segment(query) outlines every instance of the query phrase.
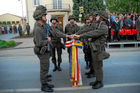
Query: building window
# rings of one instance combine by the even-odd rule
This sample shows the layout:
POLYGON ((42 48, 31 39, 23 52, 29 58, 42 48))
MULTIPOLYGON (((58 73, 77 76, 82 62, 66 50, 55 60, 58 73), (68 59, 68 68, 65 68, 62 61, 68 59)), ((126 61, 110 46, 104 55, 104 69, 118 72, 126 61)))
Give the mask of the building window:
POLYGON ((12 21, 12 24, 15 24, 15 21, 12 21))
POLYGON ((40 0, 33 0, 33 5, 36 6, 40 5, 40 0))
POLYGON ((19 21, 16 21, 16 24, 19 24, 19 21))
POLYGON ((53 0, 53 9, 62 9, 62 0, 53 0))

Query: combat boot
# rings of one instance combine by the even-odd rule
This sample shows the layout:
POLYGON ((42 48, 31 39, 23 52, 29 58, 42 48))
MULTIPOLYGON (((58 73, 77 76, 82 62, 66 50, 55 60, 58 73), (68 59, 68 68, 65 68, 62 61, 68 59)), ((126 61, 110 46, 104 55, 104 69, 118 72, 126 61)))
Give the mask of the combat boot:
POLYGON ((92 88, 94 89, 98 89, 102 87, 103 87, 103 85, 102 81, 98 81, 94 84, 93 84, 92 88))
POLYGON ((58 71, 62 71, 61 66, 60 68, 60 63, 58 63, 58 69, 57 67, 58 71))
POLYGON ((54 73, 57 69, 58 68, 56 64, 54 64, 54 68, 53 71, 54 73))
POLYGON ((50 86, 49 88, 48 84, 43 85, 45 84, 43 84, 41 88, 41 91, 48 92, 53 92, 54 91, 50 86))

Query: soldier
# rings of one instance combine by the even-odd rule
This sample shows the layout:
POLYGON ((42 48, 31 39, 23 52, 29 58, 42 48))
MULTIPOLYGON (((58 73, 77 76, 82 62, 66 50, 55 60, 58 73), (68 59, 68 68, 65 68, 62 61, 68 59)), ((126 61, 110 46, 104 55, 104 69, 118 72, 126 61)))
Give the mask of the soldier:
POLYGON ((28 37, 30 34, 30 26, 28 22, 26 26, 27 33, 28 37))
MULTIPOLYGON (((52 29, 52 33, 50 33, 52 41, 51 56, 52 54, 52 61, 54 65, 54 67, 53 71, 57 71, 55 70, 61 71, 61 69, 60 65, 62 61, 62 57, 61 59, 63 44, 61 42, 61 38, 59 38, 56 36, 57 35, 53 33, 53 31, 52 29), (58 59, 59 60, 56 60, 55 49, 57 51, 58 59), (58 65, 57 62, 56 61, 58 61, 58 65)), ((63 32, 63 31, 62 27, 58 26, 57 23, 58 21, 56 17, 54 16, 53 15, 50 21, 52 23, 51 27, 53 27, 62 32, 63 32)))
POLYGON ((50 51, 48 49, 48 43, 52 42, 51 41, 50 37, 47 37, 46 39, 45 31, 44 22, 46 22, 46 12, 39 10, 35 10, 34 14, 33 15, 33 16, 36 21, 36 23, 35 23, 33 32, 34 40, 33 38, 35 46, 34 49, 35 54, 37 55, 40 61, 40 76, 41 86, 41 90, 47 92, 53 92, 53 89, 52 89, 54 86, 48 83, 48 77, 49 65, 50 51))
MULTIPOLYGON (((53 89, 51 88, 55 87, 47 82, 49 81, 51 81, 47 78, 51 76, 48 76, 49 67, 49 63, 50 53, 49 44, 51 43, 51 39, 48 34, 47 36, 46 33, 46 11, 39 8, 39 9, 37 8, 34 13, 33 16, 36 21, 35 25, 34 26, 33 34, 34 38, 33 40, 35 45, 34 50, 35 53, 38 57, 40 61, 40 76, 41 86, 41 90, 47 92, 53 92, 53 89)), ((51 29, 53 30, 54 30, 54 35, 55 33, 57 37, 66 38, 66 37, 70 37, 69 35, 65 35, 65 34, 59 31, 57 31, 57 29, 52 27, 51 29)), ((51 34, 52 32, 50 29, 51 34)))
MULTIPOLYGON (((91 38, 86 38, 88 39, 83 39, 85 40, 87 44, 84 43, 84 48, 83 48, 86 53, 85 55, 89 55, 85 57, 88 59, 90 69, 89 72, 86 72, 85 75, 87 75, 87 78, 95 77, 95 74, 93 66, 91 65, 92 61, 91 55, 91 51, 90 47, 91 43, 91 38)), ((87 24, 82 27, 84 29, 82 29, 75 34, 78 34, 79 35, 83 33, 88 32, 92 30, 92 31, 95 30, 96 27, 95 22, 96 21, 92 21, 95 19, 94 15, 95 17, 95 12, 92 12, 92 13, 86 16, 85 15, 86 19, 89 19, 85 21, 87 21, 87 24)))
POLYGON ((97 28, 93 31, 86 32, 82 34, 78 35, 73 35, 73 38, 92 38, 91 43, 91 47, 92 61, 92 65, 94 68, 95 73, 96 77, 96 81, 94 82, 92 82, 91 81, 90 86, 91 84, 93 89, 98 89, 102 87, 103 87, 103 68, 102 70, 103 64, 103 59, 108 58, 109 56, 109 54, 105 52, 105 43, 107 34, 108 28, 106 24, 105 20, 107 20, 107 18, 108 14, 104 11, 102 11, 98 12, 99 16, 98 14, 96 18, 97 23, 96 21, 97 28), (94 49, 96 46, 96 50, 94 49))
MULTIPOLYGON (((65 30, 65 34, 72 35, 76 33, 77 31, 78 33, 79 28, 77 24, 75 24, 76 19, 74 15, 70 15, 68 19, 69 22, 70 20, 70 23, 66 25, 65 30)), ((67 51, 69 55, 69 61, 70 59, 70 49, 69 47, 67 51)), ((73 39, 69 38, 66 40, 69 41, 73 39)))
POLYGON ((21 24, 19 24, 18 29, 20 37, 22 36, 22 28, 21 24))

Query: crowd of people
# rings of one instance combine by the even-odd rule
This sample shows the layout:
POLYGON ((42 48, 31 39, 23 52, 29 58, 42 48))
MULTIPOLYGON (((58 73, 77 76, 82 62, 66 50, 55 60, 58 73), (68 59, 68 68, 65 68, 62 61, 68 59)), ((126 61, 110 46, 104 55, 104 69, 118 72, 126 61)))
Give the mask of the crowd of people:
POLYGON ((136 40, 140 40, 140 14, 139 16, 136 12, 130 13, 123 13, 125 14, 119 13, 117 13, 113 12, 115 13, 110 13, 108 16, 108 29, 109 27, 108 35, 108 39, 109 43, 111 41, 120 41, 121 38, 120 37, 119 33, 120 29, 131 29, 132 32, 132 29, 137 29, 138 32, 136 38, 137 36, 136 40), (111 32, 113 29, 114 33, 113 38, 111 38, 111 32))
MULTIPOLYGON (((6 34, 10 34, 15 33, 13 34, 19 33, 20 36, 24 35, 23 34, 23 28, 21 24, 15 25, 17 24, 12 24, 14 25, 0 25, 0 35, 6 34)), ((31 34, 30 33, 30 26, 27 22, 26 27, 27 35, 31 34)))

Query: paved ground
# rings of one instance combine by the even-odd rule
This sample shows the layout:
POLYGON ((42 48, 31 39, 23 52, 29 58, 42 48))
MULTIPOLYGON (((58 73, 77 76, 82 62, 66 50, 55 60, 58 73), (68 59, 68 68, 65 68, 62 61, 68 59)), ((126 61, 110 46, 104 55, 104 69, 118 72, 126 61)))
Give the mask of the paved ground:
MULTIPOLYGON (((140 48, 126 48, 124 49, 110 49, 106 50, 111 54, 111 58, 104 61, 104 88, 97 90, 93 90, 89 85, 90 82, 95 80, 95 78, 87 79, 84 73, 88 71, 89 70, 85 70, 85 64, 83 54, 81 50, 79 52, 79 59, 81 64, 81 68, 83 83, 83 87, 81 88, 71 88, 71 82, 69 81, 68 70, 68 65, 69 67, 68 60, 66 50, 63 51, 63 56, 62 54, 63 60, 62 67, 63 71, 61 72, 52 72, 53 66, 52 62, 50 68, 50 74, 54 75, 53 76, 52 80, 54 81, 50 82, 55 85, 55 92, 53 93, 86 93, 84 92, 91 93, 140 93, 140 72, 139 74, 140 68, 140 48)), ((33 50, 32 48, 26 48, 24 49, 14 49, 0 50, 0 93, 43 93, 41 92, 40 92, 39 71, 39 62, 38 58, 34 55, 33 50)), ((25 42, 19 47, 22 47, 27 44, 25 42)), ((24 40, 22 41, 27 41, 29 45, 29 40, 24 40)), ((34 44, 30 43, 32 44, 28 46, 32 46, 34 44)))
POLYGON ((0 39, 9 39, 20 35, 17 33, 15 34, 8 34, 0 35, 0 39))

